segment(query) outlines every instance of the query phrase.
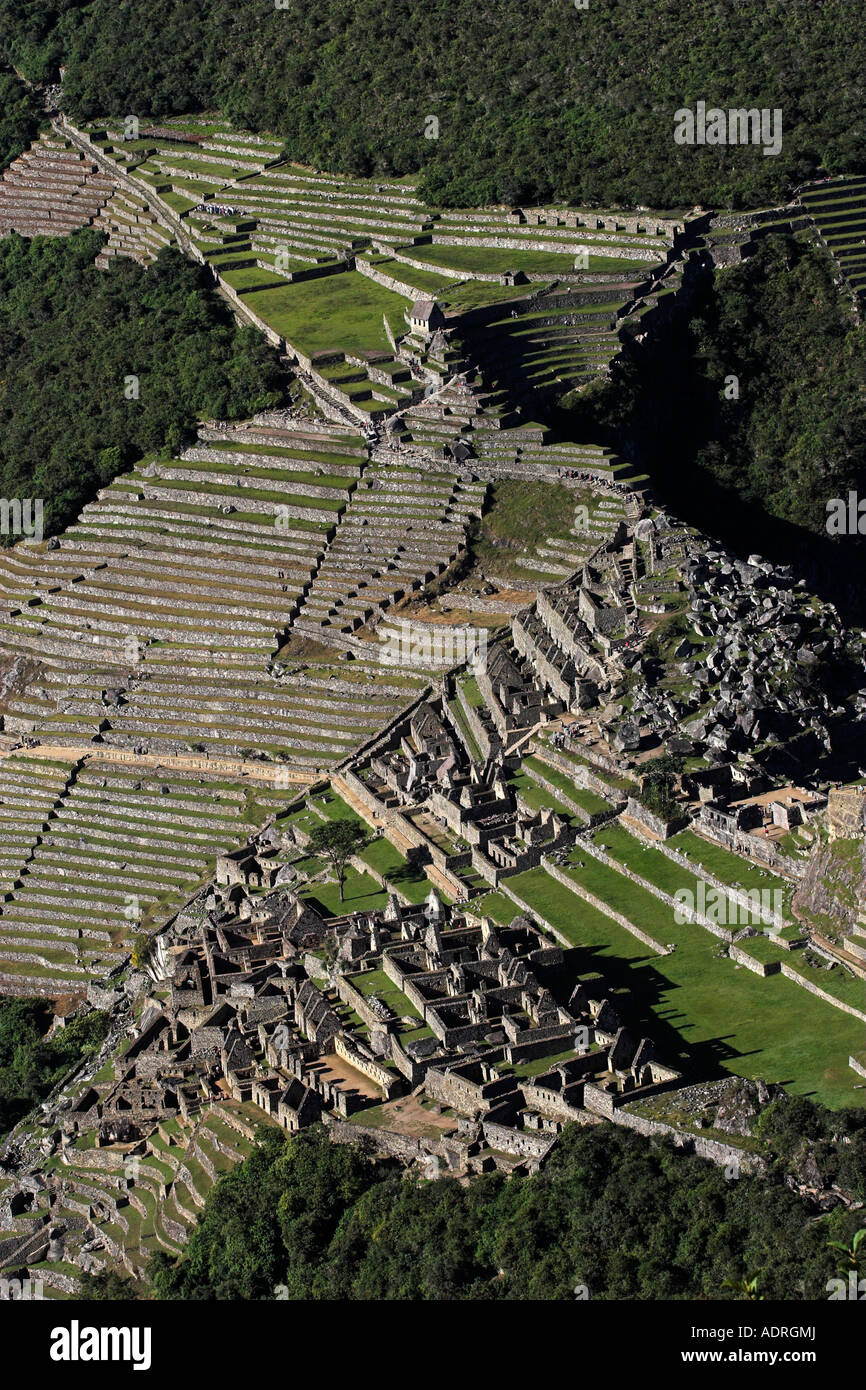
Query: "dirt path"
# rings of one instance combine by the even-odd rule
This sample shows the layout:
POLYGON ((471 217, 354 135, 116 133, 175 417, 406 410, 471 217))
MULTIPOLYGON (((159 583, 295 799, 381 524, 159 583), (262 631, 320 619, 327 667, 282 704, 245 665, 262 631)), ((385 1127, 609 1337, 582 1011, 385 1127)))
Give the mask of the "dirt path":
POLYGON ((109 763, 137 768, 159 769, 216 774, 239 780, 258 782, 273 786, 308 786, 319 780, 321 774, 315 771, 287 764, 277 766, 224 758, 197 755, 137 754, 129 750, 105 746, 39 743, 29 747, 20 743, 14 746, 0 746, 0 758, 8 757, 14 752, 20 752, 29 757, 60 761, 78 761, 109 763))

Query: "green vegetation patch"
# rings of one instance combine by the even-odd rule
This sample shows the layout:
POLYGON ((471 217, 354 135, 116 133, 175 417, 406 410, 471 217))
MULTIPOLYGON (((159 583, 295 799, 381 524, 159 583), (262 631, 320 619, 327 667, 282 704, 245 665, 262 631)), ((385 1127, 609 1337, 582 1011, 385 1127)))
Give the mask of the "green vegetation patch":
POLYGON ((245 294, 245 302, 278 333, 308 357, 319 351, 342 351, 353 353, 391 350, 383 323, 383 315, 387 315, 393 333, 404 334, 407 330, 404 313, 408 300, 356 272, 344 272, 333 275, 245 294))
MULTIPOLYGON (((694 1077, 727 1073, 784 1084, 793 1093, 810 1096, 836 1108, 860 1103, 847 1058, 862 1042, 863 1024, 778 974, 764 978, 719 956, 719 940, 699 926, 675 924, 669 908, 666 926, 644 914, 636 885, 611 890, 612 871, 595 864, 592 872, 579 871, 586 886, 621 911, 630 910, 640 928, 659 934, 661 943, 676 942, 673 953, 661 957, 649 955, 648 948, 615 921, 592 908, 540 869, 509 879, 510 886, 579 949, 576 965, 580 972, 599 971, 628 1027, 653 1037, 664 1060, 694 1077)), ((642 899, 663 910, 663 905, 643 892, 642 899)))

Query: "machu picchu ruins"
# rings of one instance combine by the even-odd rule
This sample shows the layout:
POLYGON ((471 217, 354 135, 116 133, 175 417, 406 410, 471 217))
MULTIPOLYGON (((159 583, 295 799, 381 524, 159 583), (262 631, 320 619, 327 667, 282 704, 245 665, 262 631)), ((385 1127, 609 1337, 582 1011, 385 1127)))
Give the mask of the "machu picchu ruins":
MULTIPOLYGON (((717 376, 718 416, 739 446, 737 404, 754 386, 715 351, 724 315, 710 295, 773 254, 834 296, 832 337, 852 376, 824 383, 833 399, 853 389, 862 353, 866 176, 838 142, 803 149, 781 193, 712 182, 700 203, 682 174, 650 182, 656 208, 602 178, 533 180, 522 136, 507 178, 463 186, 435 161, 336 157, 329 168, 265 115, 244 129, 245 89, 221 107, 171 98, 131 116, 62 67, 53 82, 27 82, 15 59, 7 76, 44 105, 0 175, 0 258, 65 242, 87 250, 86 274, 106 288, 154 284, 169 265, 196 269, 188 330, 206 297, 225 330, 224 395, 183 430, 165 406, 162 434, 130 464, 100 419, 85 443, 96 462, 80 506, 74 464, 47 529, 17 495, 0 503, 0 1008, 38 1005, 49 1024, 40 1044, 89 1037, 30 1105, 13 1096, 0 1131, 0 1303, 16 1280, 38 1281, 40 1300, 75 1300, 84 1278, 147 1288, 154 1269, 179 1268, 219 1186, 277 1136, 317 1135, 412 1183, 535 1180, 568 1161, 573 1133, 644 1137, 668 1155, 781 1188, 823 1213, 859 1211, 863 1196, 804 1148, 795 1179, 768 1137, 781 1099, 859 1115, 866 1067, 866 639, 854 546, 848 588, 810 553, 792 508, 763 550, 706 517, 735 476, 734 451, 694 433, 710 501, 697 513, 641 444, 666 432, 678 406, 654 409, 665 366, 687 356, 717 376), (268 352, 270 392, 250 381, 251 353, 268 352)), ((836 437, 807 429, 790 449, 791 487, 816 503, 806 457, 837 449, 836 437)), ((757 448, 738 504, 762 521, 773 509, 757 448)), ((772 319, 751 318, 745 292, 724 310, 771 355, 772 319)), ((153 385, 132 361, 117 393, 132 402, 153 385)), ((852 498, 862 457, 844 414, 852 498)), ((755 1256, 731 1295, 757 1299, 755 1256)), ((24 335, 0 325, 0 365, 24 335)), ((0 1080, 14 1063, 0 1017, 0 1080)))

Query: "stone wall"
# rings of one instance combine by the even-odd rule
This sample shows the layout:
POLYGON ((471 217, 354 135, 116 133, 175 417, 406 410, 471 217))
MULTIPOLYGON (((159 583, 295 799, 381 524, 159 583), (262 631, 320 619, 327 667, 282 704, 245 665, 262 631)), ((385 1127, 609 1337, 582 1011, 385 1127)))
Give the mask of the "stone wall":
POLYGON ((559 883, 577 896, 582 898, 605 916, 617 922, 656 954, 663 956, 670 953, 669 948, 660 944, 630 921, 594 895, 582 885, 562 872, 552 861, 542 858, 542 867, 559 883))
POLYGON ((524 770, 531 780, 554 796, 588 827, 594 827, 602 824, 618 815, 618 810, 612 806, 601 812, 589 812, 569 797, 567 793, 563 791, 532 767, 524 765, 524 770))
POLYGON ((421 1142, 398 1133, 384 1129, 337 1121, 325 1113, 322 1118, 328 1129, 329 1136, 332 1141, 339 1144, 359 1144, 370 1149, 378 1155, 384 1157, 392 1157, 405 1161, 411 1161, 419 1158, 429 1151, 421 1142))
POLYGON ((866 827, 866 787, 831 788, 828 796, 827 817, 828 833, 831 842, 838 838, 858 838, 862 836, 866 827))
POLYGON ((577 843, 582 851, 586 851, 592 857, 602 862, 669 906, 675 912, 727 942, 732 941, 732 933, 695 909, 680 901, 634 871, 626 864, 609 855, 602 849, 585 838, 580 838, 577 843))
POLYGON ((380 270, 362 257, 358 257, 355 261, 355 269, 361 274, 393 292, 413 301, 424 297, 417 288, 406 282, 398 280, 380 270))
MULTIPOLYGON (((393 1093, 397 1080, 389 1070, 381 1064, 365 1057, 342 1036, 338 1034, 333 1037, 334 1051, 353 1068, 369 1078, 389 1098, 393 1093)), ((381 1022, 376 1025, 381 1028, 381 1022)))
POLYGON ((648 1137, 672 1136, 676 1146, 724 1167, 735 1166, 741 1172, 758 1175, 766 1173, 766 1165, 761 1158, 733 1145, 679 1130, 663 1122, 655 1121, 614 1107, 613 1112, 607 1117, 617 1124, 630 1128, 648 1137))
POLYGON ((705 838, 720 845, 725 848, 772 868, 789 879, 798 879, 805 876, 807 869, 807 863, 803 861, 794 861, 781 854, 771 841, 744 831, 728 832, 702 819, 698 825, 705 838))
POLYGON ((731 944, 728 952, 730 959, 741 965, 762 977, 777 973, 780 969, 780 962, 762 962, 751 956, 741 947, 731 944))
POLYGON ((836 998, 799 974, 783 960, 780 964, 781 973, 786 977, 807 990, 824 1001, 866 1023, 866 1013, 836 998))
POLYGON ((643 826, 663 841, 689 824, 689 816, 680 816, 667 821, 653 813, 633 797, 629 797, 625 814, 632 820, 643 826))
POLYGON ((724 893, 739 906, 760 917, 761 921, 780 930, 787 926, 786 919, 774 911, 764 907, 757 908, 751 901, 747 893, 725 883, 703 867, 699 866, 681 851, 666 843, 653 841, 651 846, 685 869, 695 879, 700 878, 713 888, 724 893))
MULTIPOLYGON (((625 801, 626 794, 597 777, 590 767, 586 767, 574 762, 537 740, 532 740, 529 746, 529 753, 569 776, 577 785, 600 796, 620 803, 625 801)), ((613 774, 621 777, 620 771, 613 774)))

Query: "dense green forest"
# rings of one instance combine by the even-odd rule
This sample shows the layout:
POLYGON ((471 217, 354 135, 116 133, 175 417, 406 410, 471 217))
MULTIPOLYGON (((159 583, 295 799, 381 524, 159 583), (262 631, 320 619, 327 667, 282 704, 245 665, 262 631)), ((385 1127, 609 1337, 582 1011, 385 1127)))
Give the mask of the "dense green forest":
POLYGON ((78 1014, 48 1041, 45 1037, 53 1016, 53 1007, 49 1002, 39 999, 5 999, 0 1002, 0 1136, 9 1130, 40 1101, 45 1097, 74 1064, 99 1047, 108 1032, 108 1015, 98 1011, 78 1014))
POLYGON ((762 505, 771 515, 818 532, 825 532, 827 496, 847 495, 847 488, 866 481, 866 417, 862 406, 866 379, 866 338, 852 320, 849 301, 836 285, 834 265, 822 251, 802 240, 773 236, 742 267, 716 274, 714 290, 690 324, 693 358, 691 411, 701 433, 694 461, 724 487, 735 489, 746 505, 762 505))
POLYGON ((35 99, 13 74, 0 71, 0 172, 32 143, 38 132, 42 114, 35 99))
POLYGON ((839 579, 853 578, 853 553, 863 547, 856 537, 827 538, 827 499, 847 496, 849 487, 866 492, 866 340, 852 318, 849 296, 837 285, 832 261, 820 248, 802 238, 773 234, 740 266, 715 272, 694 271, 670 319, 656 323, 643 340, 628 341, 608 380, 565 398, 556 422, 569 434, 607 442, 650 472, 661 494, 675 510, 741 551, 752 549, 785 562, 809 561, 814 583, 837 569, 839 579))
POLYGON ((283 9, 268 0, 0 0, 0 51, 30 78, 51 79, 66 62, 65 104, 72 117, 131 114, 164 116, 217 107, 241 127, 284 135, 290 155, 304 162, 359 174, 424 172, 429 201, 458 204, 547 199, 656 206, 755 205, 774 200, 822 166, 832 173, 866 169, 862 113, 866 91, 866 38, 843 0, 594 0, 581 10, 570 0, 370 0, 286 0, 283 9), (766 158, 759 147, 683 146, 673 143, 674 112, 702 100, 722 107, 782 109, 783 150, 766 158))
MULTIPOLYGON (((765 1111, 758 1127, 773 1159, 767 1179, 726 1177, 723 1169, 613 1126, 569 1126, 541 1174, 529 1176, 480 1175, 465 1185, 446 1177, 432 1183, 407 1177, 397 1163, 367 1158, 358 1147, 332 1144, 324 1130, 312 1129, 288 1140, 280 1131, 263 1132, 259 1148, 211 1191, 203 1216, 179 1261, 158 1253, 149 1265, 155 1295, 164 1299, 574 1299, 581 1284, 592 1300, 742 1297, 745 1281, 757 1278, 760 1297, 821 1299, 839 1261, 829 1242, 846 1245, 863 1222, 862 1213, 839 1208, 822 1219, 783 1183, 810 1146, 824 1178, 861 1199, 866 1195, 866 1110, 835 1114, 804 1100, 779 1099, 765 1111)), ((86 1280, 88 1297, 124 1296, 122 1285, 86 1280)), ((153 1294, 129 1284, 125 1296, 153 1294)))
POLYGON ((46 535, 69 525, 97 489, 145 454, 166 448, 176 450, 192 437, 199 418, 233 418, 276 403, 280 398, 281 371, 277 357, 254 329, 238 328, 228 308, 209 287, 207 271, 186 261, 179 252, 167 248, 147 270, 127 258, 115 260, 104 273, 92 264, 105 238, 91 229, 66 238, 26 240, 14 234, 0 241, 0 497, 43 498, 46 535))

